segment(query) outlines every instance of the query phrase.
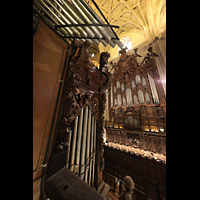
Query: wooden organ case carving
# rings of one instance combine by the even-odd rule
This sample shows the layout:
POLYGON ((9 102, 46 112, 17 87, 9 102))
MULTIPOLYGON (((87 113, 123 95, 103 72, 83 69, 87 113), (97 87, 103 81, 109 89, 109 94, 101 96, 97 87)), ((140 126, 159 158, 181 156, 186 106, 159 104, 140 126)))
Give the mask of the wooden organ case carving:
POLYGON ((114 72, 111 81, 111 86, 108 90, 107 96, 108 98, 108 114, 106 123, 106 141, 104 159, 105 157, 105 167, 103 175, 103 180, 111 186, 111 190, 109 194, 114 199, 118 198, 116 179, 120 181, 128 174, 133 178, 135 185, 134 199, 164 199, 166 198, 165 187, 166 141, 166 102, 162 85, 154 58, 158 55, 153 52, 151 45, 150 44, 147 55, 139 60, 143 61, 139 64, 137 59, 142 56, 138 54, 136 48, 131 56, 126 53, 126 48, 120 51, 121 55, 119 61, 116 63, 111 63, 114 72), (147 189, 154 186, 153 190, 147 189), (146 169, 149 173, 144 173, 146 169))
POLYGON ((109 85, 111 75, 108 71, 108 58, 111 56, 105 52, 102 53, 100 59, 100 70, 91 62, 88 49, 89 43, 86 41, 85 43, 81 44, 76 41, 72 45, 73 49, 72 50, 70 66, 69 65, 62 101, 62 105, 60 111, 60 117, 57 123, 57 127, 54 140, 53 148, 51 155, 50 166, 48 172, 48 176, 51 176, 65 166, 66 166, 88 184, 94 187, 98 188, 102 181, 102 172, 104 168, 103 149, 103 115, 105 108, 105 103, 106 99, 105 90, 109 85))
POLYGON ((155 132, 165 132, 166 128, 166 121, 165 117, 166 113, 166 103, 163 89, 161 83, 154 57, 157 56, 153 51, 151 45, 148 50, 149 52, 144 58, 140 65, 137 63, 137 57, 142 57, 137 53, 137 49, 135 49, 135 54, 131 55, 127 55, 125 49, 120 50, 121 56, 117 63, 111 63, 115 71, 112 78, 112 86, 109 90, 109 123, 107 120, 107 127, 122 128, 134 130, 150 131, 155 132))

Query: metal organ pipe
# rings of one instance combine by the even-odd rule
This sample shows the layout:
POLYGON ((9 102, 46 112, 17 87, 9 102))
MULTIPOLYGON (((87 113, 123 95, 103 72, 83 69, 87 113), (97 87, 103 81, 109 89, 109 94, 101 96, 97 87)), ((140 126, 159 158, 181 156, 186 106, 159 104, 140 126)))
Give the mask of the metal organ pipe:
MULTIPOLYGON (((77 12, 73 6, 67 1, 63 0, 61 0, 63 4, 64 4, 67 11, 70 12, 70 13, 74 19, 78 21, 80 24, 84 24, 85 23, 82 19, 77 13, 77 12)), ((88 27, 83 27, 90 37, 95 37, 95 35, 93 31, 88 27)), ((100 42, 98 41, 100 40, 94 39, 93 40, 98 46, 100 42)))
MULTIPOLYGON (((39 0, 41 3, 43 5, 48 9, 59 22, 63 25, 65 24, 51 9, 50 8, 43 0, 39 0)), ((67 35, 71 34, 69 35, 73 36, 73 32, 67 27, 64 28, 68 31, 67 35)))
MULTIPOLYGON (((114 48, 116 43, 118 42, 116 41, 115 43, 110 39, 115 38, 114 34, 112 33, 108 27, 103 27, 105 28, 99 27, 98 28, 102 31, 100 32, 104 35, 103 36, 107 38, 109 44, 114 48)), ((90 7, 85 1, 86 0, 82 0, 83 5, 90 11, 91 14, 92 12, 92 16, 90 13, 90 17, 91 15, 94 19, 94 17, 99 21, 95 21, 95 23, 100 24, 98 23, 104 24, 104 23, 101 19, 90 7)), ((120 46, 118 45, 121 49, 123 46, 122 44, 122 47, 120 47, 121 45, 120 43, 120 46)))
MULTIPOLYGON (((54 2, 56 2, 58 6, 59 6, 69 19, 72 23, 77 24, 79 23, 69 14, 57 0, 54 0, 54 2)), ((81 27, 77 27, 77 31, 78 29, 83 35, 83 36, 87 37, 87 32, 81 27)), ((85 39, 88 40, 91 44, 92 42, 92 40, 90 39, 85 39)))
POLYGON ((90 167, 89 172, 89 185, 91 185, 92 170, 92 165, 93 151, 93 140, 94 136, 93 138, 94 132, 94 116, 92 116, 92 124, 91 135, 91 139, 90 154, 90 164, 89 169, 90 167))
MULTIPOLYGON (((71 23, 59 10, 55 7, 53 3, 52 3, 48 0, 46 0, 55 10, 58 14, 59 12, 59 14, 67 24, 71 24, 71 23)), ((71 28, 76 36, 80 36, 80 33, 76 28, 72 27, 71 28)))
MULTIPOLYGON (((85 19, 87 23, 92 24, 93 22, 89 19, 88 15, 91 13, 87 13, 89 12, 81 5, 79 1, 71 0, 71 1, 74 5, 79 11, 84 19, 85 19)), ((101 38, 103 37, 102 35, 96 27, 91 26, 91 28, 95 33, 97 37, 101 38)))
POLYGON ((79 174, 79 170, 80 154, 81 143, 82 131, 83 115, 83 109, 85 108, 81 108, 80 119, 78 131, 77 145, 76 152, 76 161, 75 170, 74 172, 79 174))
MULTIPOLYGON (((35 1, 35 2, 40 9, 41 11, 45 12, 45 13, 56 25, 60 25, 47 11, 38 1, 35 1)), ((60 29, 59 33, 65 35, 63 34, 68 35, 67 31, 63 28, 61 28, 61 31, 60 29)), ((53 24, 52 27, 55 25, 52 23, 53 24)), ((49 21, 50 23, 50 20, 49 21)))
POLYGON ((67 156, 66 167, 70 166, 69 165, 69 157, 70 153, 71 139, 72 132, 70 129, 69 136, 68 149, 67 156))
MULTIPOLYGON (((104 24, 103 20, 91 9, 85 1, 86 0, 82 0, 82 1, 84 4, 90 11, 101 24, 104 24)), ((112 31, 109 31, 111 30, 107 27, 105 27, 105 31, 108 33, 106 34, 110 36, 108 37, 115 38, 116 37, 112 31)), ((115 42, 122 50, 123 46, 123 45, 120 40, 115 40, 115 42)), ((114 48, 115 44, 114 45, 113 47, 112 43, 111 39, 109 42, 112 47, 114 48)))
POLYGON ((68 0, 52 0, 54 1, 46 0, 35 0, 40 9, 44 11, 46 16, 48 16, 51 22, 56 23, 53 25, 49 24, 50 27, 54 26, 65 25, 71 25, 73 26, 67 27, 58 27, 57 32, 64 38, 65 36, 75 38, 77 37, 77 40, 79 40, 78 38, 84 42, 86 40, 90 42, 90 43, 95 42, 98 46, 100 42, 105 46, 109 44, 114 48, 117 43, 120 48, 124 46, 118 39, 114 40, 117 36, 107 27, 102 27, 101 24, 105 24, 101 19, 84 0, 71 0, 71 4, 68 0), (80 26, 83 25, 88 24, 95 25, 97 26, 80 26), (79 26, 74 27, 73 25, 79 25, 79 26))
POLYGON ((76 174, 83 180, 90 185, 94 186, 95 167, 96 147, 96 120, 92 114, 92 110, 87 105, 85 108, 81 108, 81 110, 80 115, 75 118, 73 131, 73 135, 70 136, 69 145, 69 149, 67 161, 67 167, 76 174), (71 148, 71 153, 70 151, 71 148), (70 157, 70 162, 69 160, 70 157))
POLYGON ((83 133, 82 142, 81 155, 80 170, 80 176, 82 180, 84 176, 83 172, 84 173, 85 171, 85 160, 86 144, 86 138, 88 118, 88 106, 86 106, 84 114, 84 118, 83 133))
POLYGON ((95 173, 94 175, 95 169, 95 163, 96 149, 96 119, 94 119, 94 138, 93 153, 93 160, 92 175, 92 186, 94 186, 94 177, 95 173))
POLYGON ((156 87, 154 79, 153 79, 149 73, 147 73, 149 81, 152 94, 154 104, 158 104, 159 103, 159 99, 156 87))
MULTIPOLYGON (((71 0, 71 1, 74 5, 79 11, 82 16, 88 24, 98 24, 98 22, 96 20, 87 9, 83 6, 79 0, 78 1, 76 0, 71 0)), ((91 28, 95 34, 95 36, 99 38, 99 40, 105 45, 103 46, 107 46, 108 42, 100 38, 104 37, 103 36, 102 33, 98 30, 99 29, 93 26, 91 26, 91 28)))
POLYGON ((74 166, 75 154, 76 142, 77 134, 78 120, 78 115, 75 119, 74 128, 73 136, 72 143, 71 158, 71 163, 70 161, 71 168, 70 166, 71 171, 74 171, 74 166))
POLYGON ((88 175, 89 165, 89 157, 90 159, 89 155, 90 151, 89 152, 90 148, 90 142, 91 128, 91 110, 89 107, 89 112, 88 117, 89 115, 88 120, 88 125, 87 140, 87 145, 86 156, 86 160, 85 175, 85 182, 87 182, 88 175))

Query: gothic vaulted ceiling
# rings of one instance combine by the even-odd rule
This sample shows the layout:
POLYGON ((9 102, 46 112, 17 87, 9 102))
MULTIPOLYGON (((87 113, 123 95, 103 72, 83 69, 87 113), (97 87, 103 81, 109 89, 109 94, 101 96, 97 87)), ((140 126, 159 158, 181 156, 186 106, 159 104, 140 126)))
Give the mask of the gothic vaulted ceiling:
MULTIPOLYGON (((129 50, 142 45, 140 44, 147 45, 154 41, 156 37, 161 38, 166 35, 166 0, 95 0, 95 1, 107 20, 111 25, 118 25, 120 29, 114 28, 113 29, 116 33, 123 44, 128 47, 129 50)), ((117 45, 113 48, 109 45, 105 46, 101 44, 95 47, 94 43, 91 48, 95 49, 93 57, 93 61, 99 60, 99 56, 100 52, 106 51, 111 54, 109 61, 113 60, 114 58, 118 57, 119 53, 118 54, 119 48, 117 45), (97 48, 99 51, 98 53, 97 48)), ((106 23, 105 21, 91 0, 86 0, 86 1, 102 19, 106 23)))

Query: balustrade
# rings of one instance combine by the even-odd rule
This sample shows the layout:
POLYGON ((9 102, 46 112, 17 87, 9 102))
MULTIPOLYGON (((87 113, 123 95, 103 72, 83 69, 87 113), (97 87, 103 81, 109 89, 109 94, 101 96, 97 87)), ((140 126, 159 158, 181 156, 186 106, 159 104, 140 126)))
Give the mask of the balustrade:
POLYGON ((164 133, 156 134, 158 133, 147 133, 143 132, 131 133, 129 131, 123 130, 114 129, 110 128, 106 128, 106 146, 108 146, 122 151, 129 152, 132 154, 140 155, 144 157, 146 157, 150 159, 154 159, 159 162, 161 161, 166 164, 166 134, 164 133))

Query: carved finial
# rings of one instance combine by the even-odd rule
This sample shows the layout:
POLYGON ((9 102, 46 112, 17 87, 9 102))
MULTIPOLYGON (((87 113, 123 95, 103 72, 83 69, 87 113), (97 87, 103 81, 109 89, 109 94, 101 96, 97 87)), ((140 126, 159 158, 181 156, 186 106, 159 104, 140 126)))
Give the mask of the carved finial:
POLYGON ((158 57, 158 55, 154 52, 152 52, 153 48, 152 50, 152 43, 150 43, 149 46, 148 51, 150 52, 150 56, 153 56, 158 57))
POLYGON ((135 56, 134 54, 135 58, 138 57, 143 57, 141 55, 137 54, 137 52, 138 48, 136 48, 135 50, 134 48, 135 56))
POLYGON ((124 48, 123 48, 118 52, 121 54, 126 53, 126 50, 129 48, 126 47, 124 48))

